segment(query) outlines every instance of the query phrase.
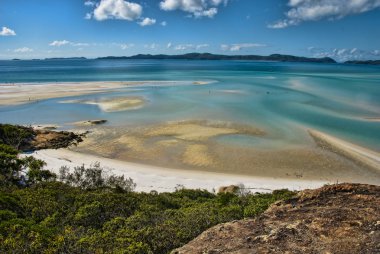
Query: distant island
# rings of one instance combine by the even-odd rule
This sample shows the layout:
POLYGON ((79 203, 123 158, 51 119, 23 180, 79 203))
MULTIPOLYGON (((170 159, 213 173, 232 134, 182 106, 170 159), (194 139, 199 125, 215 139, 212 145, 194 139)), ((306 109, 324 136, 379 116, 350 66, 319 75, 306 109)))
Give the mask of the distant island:
POLYGON ((352 61, 347 61, 344 63, 349 64, 358 64, 373 65, 380 65, 380 60, 350 60, 352 61))
POLYGON ((166 59, 175 60, 241 60, 264 61, 292 62, 304 62, 327 63, 337 63, 334 59, 328 57, 320 58, 316 58, 300 57, 291 55, 273 54, 268 56, 252 55, 223 55, 207 53, 187 53, 189 54, 175 55, 170 55, 160 54, 156 55, 146 54, 140 54, 132 56, 116 56, 100 57, 96 59, 103 60, 120 60, 133 59, 131 60, 140 59, 147 59, 168 60, 166 59))
MULTIPOLYGON (((189 53, 185 54, 174 55, 158 54, 154 55, 150 54, 139 54, 131 56, 113 56, 99 57, 92 60, 232 60, 255 61, 287 62, 319 63, 338 63, 333 59, 329 57, 318 58, 297 56, 280 54, 272 54, 267 56, 253 55, 226 55, 207 53, 189 53)), ((350 60, 343 62, 338 62, 341 64, 350 64, 373 65, 380 65, 380 60, 350 60)), ((53 57, 55 58, 33 59, 33 61, 42 60, 91 60, 90 58, 82 57, 53 57)), ((14 58, 13 61, 18 61, 22 59, 14 58)))
POLYGON ((61 58, 59 57, 55 58, 46 58, 43 60, 85 60, 88 58, 84 57, 66 57, 68 58, 62 57, 61 58))

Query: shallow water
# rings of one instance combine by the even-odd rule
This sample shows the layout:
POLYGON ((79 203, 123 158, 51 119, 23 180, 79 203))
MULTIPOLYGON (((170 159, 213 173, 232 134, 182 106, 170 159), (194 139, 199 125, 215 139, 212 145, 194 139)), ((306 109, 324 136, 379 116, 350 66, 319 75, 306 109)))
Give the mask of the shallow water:
POLYGON ((71 128, 70 123, 91 119, 108 119, 108 126, 138 126, 176 120, 195 119, 202 119, 234 122, 253 125, 268 132, 265 138, 246 138, 240 135, 216 138, 219 143, 261 147, 264 149, 309 143, 305 128, 314 128, 380 152, 380 122, 366 120, 367 117, 380 117, 380 67, 370 66, 331 64, 256 62, 236 61, 191 61, 169 60, 152 61, 142 60, 50 60, 48 61, 0 61, 0 83, 39 82, 95 81, 132 80, 151 80, 151 83, 143 86, 123 88, 114 92, 47 100, 23 105, 0 107, 0 122, 23 124, 58 124, 66 128, 71 128), (58 103, 64 100, 75 99, 101 99, 122 96, 143 96, 147 102, 142 108, 117 112, 103 112, 95 105, 58 103), (193 85, 192 81, 216 81, 207 85, 193 85), (161 84, 153 81, 173 81, 173 80, 185 82, 161 84))

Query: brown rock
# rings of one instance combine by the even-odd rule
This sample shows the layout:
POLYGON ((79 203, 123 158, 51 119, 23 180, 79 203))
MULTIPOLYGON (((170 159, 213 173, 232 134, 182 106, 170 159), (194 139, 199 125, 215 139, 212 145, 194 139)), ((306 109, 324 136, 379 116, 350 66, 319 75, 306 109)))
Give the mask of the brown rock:
POLYGON ((239 187, 235 185, 232 185, 228 186, 223 186, 218 189, 218 193, 236 193, 239 189, 239 187))
POLYGON ((83 141, 84 134, 76 134, 72 132, 62 131, 40 130, 36 129, 38 130, 34 130, 34 134, 33 138, 25 142, 21 148, 21 150, 26 151, 34 150, 49 149, 54 149, 65 148, 83 141))
POLYGON ((255 219, 247 219, 218 225, 206 231, 189 243, 173 252, 178 254, 227 253, 337 253, 380 253, 380 186, 357 184, 340 184, 326 186, 319 189, 302 191, 296 198, 274 204, 264 213, 255 219))

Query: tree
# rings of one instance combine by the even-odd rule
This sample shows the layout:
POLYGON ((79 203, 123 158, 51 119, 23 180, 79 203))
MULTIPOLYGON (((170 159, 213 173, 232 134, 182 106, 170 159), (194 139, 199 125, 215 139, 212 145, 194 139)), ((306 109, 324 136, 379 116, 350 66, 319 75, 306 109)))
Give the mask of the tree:
POLYGON ((0 124, 0 142, 13 147, 15 149, 19 150, 22 144, 27 140, 33 138, 34 134, 34 133, 33 129, 27 127, 10 125, 11 124, 0 124))
POLYGON ((18 157, 19 151, 10 146, 4 144, 0 144, 0 186, 8 186, 12 185, 23 186, 34 184, 38 182, 45 181, 49 181, 55 179, 56 175, 47 170, 42 170, 46 163, 44 161, 33 158, 35 157, 30 156, 23 158, 18 157))

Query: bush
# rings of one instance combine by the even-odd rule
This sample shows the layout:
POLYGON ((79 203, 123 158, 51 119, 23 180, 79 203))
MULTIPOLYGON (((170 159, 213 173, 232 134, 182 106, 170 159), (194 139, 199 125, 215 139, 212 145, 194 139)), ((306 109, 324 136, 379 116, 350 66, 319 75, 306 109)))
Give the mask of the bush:
POLYGON ((123 191, 133 191, 136 185, 131 178, 125 178, 124 175, 120 176, 108 175, 104 168, 101 167, 99 163, 96 163, 87 168, 83 165, 78 167, 75 167, 71 173, 70 168, 66 167, 61 167, 59 175, 59 180, 71 186, 80 188, 88 190, 102 188, 112 188, 123 191))

